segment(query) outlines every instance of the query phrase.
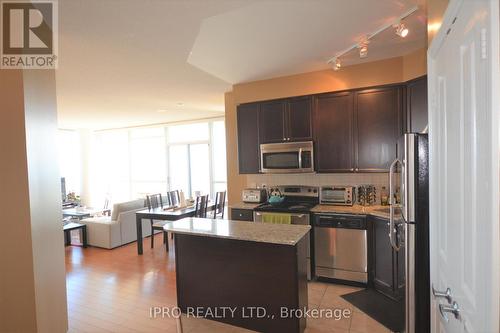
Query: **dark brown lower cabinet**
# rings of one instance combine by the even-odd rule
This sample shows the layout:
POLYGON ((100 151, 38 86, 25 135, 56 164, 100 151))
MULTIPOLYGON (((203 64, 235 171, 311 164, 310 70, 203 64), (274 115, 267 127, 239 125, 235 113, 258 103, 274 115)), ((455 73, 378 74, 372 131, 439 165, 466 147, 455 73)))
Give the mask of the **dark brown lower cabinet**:
POLYGON ((243 209, 235 208, 231 208, 231 220, 248 221, 252 221, 253 223, 253 210, 249 209, 243 209))
POLYGON ((405 266, 404 259, 405 255, 403 246, 398 252, 394 250, 390 243, 388 234, 389 232, 388 220, 386 219, 370 216, 372 252, 371 253, 371 275, 372 280, 370 284, 377 290, 391 298, 396 299, 400 299, 404 296, 405 278, 405 266))

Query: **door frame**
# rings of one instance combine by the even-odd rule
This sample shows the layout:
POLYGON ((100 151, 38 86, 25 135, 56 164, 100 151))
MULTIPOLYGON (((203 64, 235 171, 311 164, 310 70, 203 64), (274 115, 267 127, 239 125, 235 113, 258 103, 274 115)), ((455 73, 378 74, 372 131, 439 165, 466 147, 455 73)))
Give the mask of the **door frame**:
MULTIPOLYGON (((490 298, 491 309, 488 316, 493 326, 499 328, 500 322, 500 211, 499 207, 500 191, 500 106, 499 93, 490 93, 500 91, 500 75, 493 75, 492 73, 500 74, 500 53, 499 8, 498 1, 490 0, 491 15, 497 16, 491 19, 491 35, 486 37, 491 44, 486 46, 488 59, 497 59, 497 61, 492 61, 491 70, 487 79, 490 89, 488 99, 489 107, 493 106, 491 126, 492 135, 491 156, 497 156, 492 159, 491 171, 492 169, 491 179, 493 186, 493 195, 484 199, 489 200, 492 207, 498 207, 493 213, 491 239, 492 245, 492 252, 490 257, 484 259, 489 261, 491 266, 492 280, 490 298)), ((436 101, 431 92, 435 89, 435 83, 431 80, 435 75, 434 61, 446 39, 449 27, 451 27, 463 3, 470 0, 451 0, 444 15, 442 25, 429 46, 427 54, 428 72, 428 96, 430 97, 428 110, 429 114, 429 148, 433 146, 432 124, 430 111, 436 107, 436 101)), ((436 270, 434 257, 438 255, 433 247, 431 236, 430 252, 431 266, 431 283, 436 276, 436 270)), ((430 216, 436 216, 437 207, 430 202, 430 216)), ((431 322, 435 323, 440 318, 434 318, 436 312, 431 310, 431 322)), ((430 190, 434 180, 430 176, 430 190)))

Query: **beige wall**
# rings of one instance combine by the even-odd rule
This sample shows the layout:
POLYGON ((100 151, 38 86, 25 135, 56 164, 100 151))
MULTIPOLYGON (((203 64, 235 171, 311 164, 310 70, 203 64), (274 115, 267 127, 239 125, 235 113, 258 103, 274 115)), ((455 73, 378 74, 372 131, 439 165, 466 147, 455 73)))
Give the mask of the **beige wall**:
POLYGON ((0 70, 0 100, 2 101, 0 113, 0 152, 2 159, 0 166, 0 210, 2 211, 0 241, 0 263, 1 267, 0 290, 0 332, 67 332, 67 311, 63 235, 61 229, 61 202, 55 137, 57 121, 56 115, 55 76, 53 71, 42 70, 34 71, 0 70))
POLYGON ((229 205, 240 200, 241 191, 250 182, 247 176, 238 174, 237 136, 236 123, 236 108, 238 104, 262 100, 319 93, 402 82, 426 74, 426 50, 419 50, 406 56, 346 67, 338 71, 326 70, 296 75, 234 85, 231 92, 225 93, 225 106, 228 173, 228 195, 229 205))
POLYGON ((432 40, 442 24, 442 20, 447 7, 449 3, 449 0, 427 0, 427 6, 428 38, 428 45, 430 45, 432 40))

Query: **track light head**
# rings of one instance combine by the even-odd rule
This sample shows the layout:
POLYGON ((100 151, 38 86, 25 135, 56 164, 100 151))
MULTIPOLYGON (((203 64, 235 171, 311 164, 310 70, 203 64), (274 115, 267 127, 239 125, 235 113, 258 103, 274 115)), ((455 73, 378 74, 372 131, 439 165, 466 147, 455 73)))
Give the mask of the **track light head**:
POLYGON ((368 54, 368 41, 362 41, 364 42, 360 42, 358 46, 359 52, 359 54, 360 58, 366 58, 368 54))
POLYGON ((404 25, 405 24, 400 22, 397 24, 393 26, 396 28, 396 34, 401 37, 404 38, 408 35, 409 31, 409 29, 404 25))
POLYGON ((341 63, 339 59, 337 58, 335 58, 335 63, 334 61, 333 67, 334 71, 336 71, 340 70, 341 66, 341 63))
POLYGON ((333 58, 328 61, 328 63, 333 67, 331 68, 335 71, 338 71, 341 67, 341 63, 337 56, 333 58))

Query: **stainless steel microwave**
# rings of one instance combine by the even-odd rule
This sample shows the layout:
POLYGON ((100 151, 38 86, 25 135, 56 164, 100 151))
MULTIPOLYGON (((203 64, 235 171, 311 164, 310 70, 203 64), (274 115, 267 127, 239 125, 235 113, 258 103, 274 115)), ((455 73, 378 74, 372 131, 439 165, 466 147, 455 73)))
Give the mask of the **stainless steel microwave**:
POLYGON ((348 206, 352 206, 355 200, 355 191, 354 187, 350 186, 322 186, 320 190, 320 204, 341 205, 348 206))
POLYGON ((313 141, 308 141, 306 142, 294 142, 282 143, 262 144, 260 145, 261 155, 261 172, 266 173, 310 173, 314 172, 313 141))

